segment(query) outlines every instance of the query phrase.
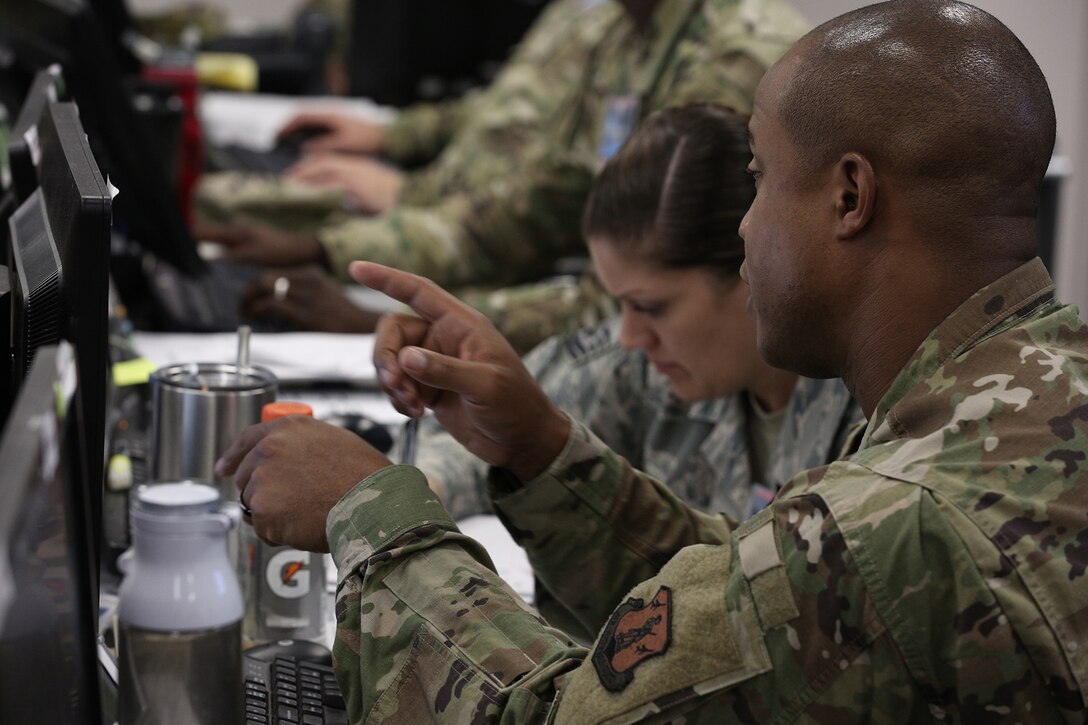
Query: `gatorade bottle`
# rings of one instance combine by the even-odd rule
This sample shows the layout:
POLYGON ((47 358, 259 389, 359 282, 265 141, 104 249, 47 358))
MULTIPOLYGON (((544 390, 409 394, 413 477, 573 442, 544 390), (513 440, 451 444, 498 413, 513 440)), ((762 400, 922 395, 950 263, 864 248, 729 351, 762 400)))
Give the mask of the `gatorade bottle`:
MULTIPOLYGON (((299 550, 284 546, 273 546, 261 541, 256 535, 251 524, 243 522, 241 529, 242 550, 240 579, 243 583, 246 605, 242 631, 243 642, 246 646, 281 639, 303 639, 324 643, 325 620, 323 610, 325 576, 323 555, 299 550)), ((265 405, 262 410, 262 422, 290 415, 314 415, 309 405, 291 402, 273 402, 265 405)))

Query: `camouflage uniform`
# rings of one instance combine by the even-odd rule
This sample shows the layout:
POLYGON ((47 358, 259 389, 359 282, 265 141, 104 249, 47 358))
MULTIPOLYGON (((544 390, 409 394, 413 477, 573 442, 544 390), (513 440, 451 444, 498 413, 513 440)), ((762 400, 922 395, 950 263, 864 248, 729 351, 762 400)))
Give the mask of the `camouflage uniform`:
MULTIPOLYGON (((758 481, 752 474, 749 461, 746 404, 741 394, 687 405, 671 394, 668 379, 651 367, 642 352, 622 350, 618 342, 620 321, 615 319, 570 335, 546 341, 524 358, 525 365, 551 399, 573 418, 583 423, 615 453, 664 484, 686 504, 700 510, 723 513, 740 521, 766 504, 753 499, 753 485, 762 484, 773 492, 797 472, 837 459, 863 415, 840 380, 800 379, 787 407, 767 481, 758 481)), ((464 449, 430 417, 420 427, 415 465, 442 482, 444 505, 455 519, 491 510, 486 491, 487 466, 464 449)), ((398 459, 399 443, 391 458, 398 459)))
POLYGON ((330 512, 327 532, 339 569, 335 663, 355 722, 478 721, 578 723, 639 720, 697 722, 1084 722, 1088 677, 1088 520, 1088 329, 1073 308, 1057 303, 1045 268, 1037 258, 974 294, 928 336, 879 402, 855 456, 794 477, 769 507, 742 525, 687 509, 664 488, 636 472, 578 425, 561 455, 539 479, 523 484, 497 470, 490 481, 500 515, 528 551, 536 571, 588 625, 605 625, 592 650, 573 646, 561 632, 547 628, 492 572, 486 553, 458 530, 415 468, 386 467, 357 486, 330 512), (628 586, 647 578, 611 616, 609 610, 628 586))
POLYGON ((487 316, 519 353, 524 354, 551 337, 573 332, 618 315, 620 311, 618 301, 607 292, 591 266, 579 275, 566 274, 535 282, 483 291, 463 289, 458 295, 462 300, 487 316))
MULTIPOLYGON (((641 32, 615 2, 593 8, 569 24, 570 33, 554 40, 553 50, 536 63, 513 63, 473 107, 471 122, 461 125, 456 138, 430 166, 407 179, 397 208, 378 217, 349 216, 325 225, 318 232, 333 272, 345 278, 349 261, 366 258, 427 276, 445 286, 513 283, 545 276, 558 256, 583 250, 579 232, 580 213, 596 168, 610 100, 622 96, 639 99, 637 118, 692 100, 714 101, 748 112, 756 85, 765 70, 807 27, 785 0, 661 0, 648 29, 641 32)), ((201 200, 222 203, 205 192, 201 200)))
MULTIPOLYGON (((541 12, 489 88, 483 91, 471 91, 462 98, 435 103, 418 103, 404 110, 386 129, 386 156, 400 164, 417 164, 433 161, 455 138, 460 151, 447 153, 441 160, 442 170, 408 175, 407 187, 435 185, 458 165, 480 163, 482 153, 508 157, 542 130, 546 120, 554 114, 565 94, 579 80, 585 59, 608 23, 620 10, 618 6, 599 0, 552 0, 541 12)), ((410 192, 423 197, 423 191, 410 192)))
MULTIPOLYGON (((563 337, 547 341, 525 357, 525 364, 550 398, 575 419, 586 425, 604 444, 635 467, 665 484, 683 503, 697 509, 743 519, 765 506, 777 488, 799 471, 838 459, 865 419, 840 380, 800 379, 786 409, 766 480, 759 480, 750 466, 746 402, 742 394, 688 405, 672 396, 668 379, 653 369, 640 351, 625 351, 618 345, 619 319, 563 337)), ((486 490, 487 467, 430 418, 421 425, 416 465, 430 477, 442 481, 444 505, 455 519, 491 509, 486 490)), ((538 580, 533 604, 547 621, 581 642, 592 642, 598 627, 588 629, 538 580)))
MULTIPOLYGON (((614 3, 586 3, 582 0, 558 0, 543 11, 494 82, 484 92, 472 93, 462 99, 432 104, 418 104, 402 112, 386 129, 386 157, 401 165, 433 162, 432 166, 406 175, 402 199, 413 198, 432 205, 442 199, 442 183, 456 187, 459 165, 471 165, 473 179, 486 175, 487 182, 496 174, 509 175, 519 149, 536 139, 581 78, 586 58, 610 21, 623 11, 614 3)), ((345 203, 342 192, 315 197, 288 180, 270 176, 227 172, 204 176, 196 199, 198 215, 210 221, 258 221, 295 230, 301 207, 311 228, 342 222, 345 203)))
MULTIPOLYGON (((766 68, 807 28, 785 0, 661 0, 645 33, 613 5, 600 6, 573 26, 580 31, 606 19, 587 58, 585 39, 575 36, 556 47, 555 62, 568 57, 564 51, 572 42, 577 73, 547 86, 557 113, 548 116, 534 108, 525 136, 505 145, 478 142, 464 131, 433 165, 403 188, 400 204, 389 213, 374 218, 354 217, 318 231, 334 273, 345 276, 348 263, 356 258, 387 263, 428 277, 447 287, 486 283, 510 284, 546 275, 557 257, 584 249, 579 234, 580 214, 599 160, 611 100, 618 97, 638 98, 637 115, 640 119, 660 109, 694 100, 714 101, 748 112, 756 85, 766 68)), ((493 105, 502 134, 507 134, 511 113, 521 107, 509 99, 493 105)), ((477 133, 493 136, 490 116, 477 108, 472 126, 477 133)))

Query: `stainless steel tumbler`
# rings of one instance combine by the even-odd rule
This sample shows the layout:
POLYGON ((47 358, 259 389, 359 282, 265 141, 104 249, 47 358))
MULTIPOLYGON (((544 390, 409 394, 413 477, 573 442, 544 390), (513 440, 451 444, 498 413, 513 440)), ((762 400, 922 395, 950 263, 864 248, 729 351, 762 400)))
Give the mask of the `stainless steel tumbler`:
POLYGON ((152 431, 150 451, 152 481, 196 479, 218 483, 225 501, 235 501, 238 493, 229 480, 221 480, 214 474, 214 463, 245 427, 260 422, 262 406, 275 400, 277 389, 276 377, 267 369, 250 365, 241 367, 233 363, 190 363, 165 367, 152 374, 152 431))

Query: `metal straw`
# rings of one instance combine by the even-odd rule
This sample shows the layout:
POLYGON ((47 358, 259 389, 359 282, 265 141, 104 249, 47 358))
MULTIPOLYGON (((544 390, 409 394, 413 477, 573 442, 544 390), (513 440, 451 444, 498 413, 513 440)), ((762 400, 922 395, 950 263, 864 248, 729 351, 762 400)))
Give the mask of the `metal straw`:
POLYGON ((245 369, 249 367, 250 347, 251 327, 247 325, 240 325, 238 329, 238 338, 237 361, 238 374, 241 375, 245 369))

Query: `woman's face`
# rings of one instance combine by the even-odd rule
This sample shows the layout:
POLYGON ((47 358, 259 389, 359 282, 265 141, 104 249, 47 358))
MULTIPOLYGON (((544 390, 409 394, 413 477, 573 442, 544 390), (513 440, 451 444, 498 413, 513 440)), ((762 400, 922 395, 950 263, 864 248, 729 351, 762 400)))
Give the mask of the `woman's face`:
POLYGON ((723 277, 705 268, 674 269, 662 267, 645 256, 601 238, 590 238, 589 246, 598 274, 605 288, 620 301, 622 313, 620 344, 627 349, 642 349, 657 370, 669 378, 674 395, 687 402, 717 398, 749 389, 764 366, 756 347, 756 326, 747 309, 748 287, 737 275, 723 277))

